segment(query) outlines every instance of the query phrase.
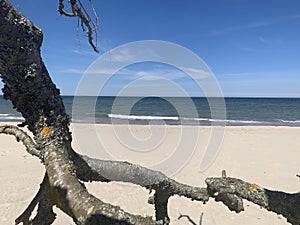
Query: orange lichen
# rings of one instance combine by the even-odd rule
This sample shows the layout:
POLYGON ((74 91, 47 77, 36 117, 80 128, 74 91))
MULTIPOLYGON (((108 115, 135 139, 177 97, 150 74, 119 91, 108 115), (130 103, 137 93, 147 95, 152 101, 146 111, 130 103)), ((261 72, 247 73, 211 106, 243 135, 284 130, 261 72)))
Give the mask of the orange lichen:
POLYGON ((66 166, 66 173, 70 174, 71 172, 71 170, 69 166, 66 166))
POLYGON ((252 191, 260 188, 260 186, 256 184, 252 184, 249 188, 250 191, 252 192, 252 191))
POLYGON ((50 128, 46 126, 46 128, 45 126, 42 130, 42 134, 46 136, 50 135, 52 132, 51 128, 50 128))

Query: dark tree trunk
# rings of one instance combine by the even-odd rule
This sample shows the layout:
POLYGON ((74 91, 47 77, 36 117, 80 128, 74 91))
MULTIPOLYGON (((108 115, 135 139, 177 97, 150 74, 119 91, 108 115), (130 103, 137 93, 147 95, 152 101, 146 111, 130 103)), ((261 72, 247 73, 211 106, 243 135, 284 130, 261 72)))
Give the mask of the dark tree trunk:
POLYGON ((0 73, 4 83, 3 93, 5 99, 11 100, 17 111, 21 112, 26 121, 29 129, 34 134, 36 143, 42 146, 46 144, 53 143, 58 144, 67 150, 70 149, 71 137, 68 127, 70 121, 65 111, 64 106, 59 91, 53 83, 43 62, 40 53, 40 48, 42 43, 43 37, 42 31, 14 9, 7 1, 0 1, 1 6, 0 15, 0 73), (46 127, 51 128, 51 133, 48 135, 41 131, 46 127))

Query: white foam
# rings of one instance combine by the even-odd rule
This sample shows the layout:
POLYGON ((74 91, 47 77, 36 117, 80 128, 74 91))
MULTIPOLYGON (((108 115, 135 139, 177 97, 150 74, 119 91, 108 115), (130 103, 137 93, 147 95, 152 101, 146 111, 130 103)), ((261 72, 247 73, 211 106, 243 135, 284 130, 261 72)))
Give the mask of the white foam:
POLYGON ((179 120, 179 117, 175 117, 161 116, 146 116, 130 115, 113 114, 108 114, 108 117, 111 118, 119 119, 136 120, 179 120))

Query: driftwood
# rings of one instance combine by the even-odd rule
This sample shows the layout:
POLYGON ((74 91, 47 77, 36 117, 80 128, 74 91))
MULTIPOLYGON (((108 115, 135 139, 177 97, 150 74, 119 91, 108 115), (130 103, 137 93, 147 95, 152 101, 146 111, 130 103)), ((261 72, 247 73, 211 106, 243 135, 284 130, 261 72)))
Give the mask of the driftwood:
MULTIPOLYGON (((154 171, 141 166, 123 162, 99 160, 80 155, 73 150, 71 146, 72 136, 69 130, 70 119, 65 110, 59 91, 53 83, 43 62, 40 55, 40 49, 43 37, 42 31, 13 8, 7 0, 0 0, 0 74, 4 84, 3 92, 5 99, 12 101, 13 105, 22 115, 25 119, 25 124, 33 135, 33 139, 19 127, 11 126, 0 126, 0 133, 13 135, 24 144, 29 153, 40 158, 45 167, 46 172, 37 194, 23 214, 16 219, 16 224, 52 224, 55 219, 55 215, 51 208, 55 205, 72 218, 76 224, 169 224, 169 220, 167 206, 169 198, 174 195, 184 196, 192 200, 199 201, 204 203, 211 198, 222 202, 231 210, 238 212, 244 211, 242 199, 246 199, 268 210, 282 215, 293 224, 300 224, 300 193, 291 194, 264 189, 263 187, 234 178, 226 177, 225 171, 220 178, 206 178, 207 187, 194 187, 180 183, 167 177, 160 172, 154 171), (153 198, 149 202, 155 206, 155 219, 127 213, 119 207, 104 202, 88 193, 83 183, 85 181, 95 181, 102 182, 119 181, 133 183, 155 191, 153 198), (29 219, 36 205, 38 205, 38 211, 33 220, 29 219)), ((64 9, 60 4, 60 13, 64 9)))

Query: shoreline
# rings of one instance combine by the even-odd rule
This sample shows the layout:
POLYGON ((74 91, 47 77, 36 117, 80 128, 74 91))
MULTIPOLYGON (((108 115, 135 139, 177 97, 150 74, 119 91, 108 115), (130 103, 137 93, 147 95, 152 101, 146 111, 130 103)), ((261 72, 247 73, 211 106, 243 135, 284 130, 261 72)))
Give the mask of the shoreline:
MULTIPOLYGON (((300 127, 300 123, 295 125, 296 124, 285 123, 281 124, 269 122, 253 123, 254 124, 244 123, 227 123, 215 124, 213 125, 208 123, 202 124, 194 124, 166 123, 162 124, 156 123, 152 123, 149 121, 144 121, 134 122, 130 121, 124 122, 119 122, 111 123, 107 122, 103 123, 99 122, 93 123, 94 122, 83 121, 77 122, 79 121, 73 122, 71 121, 70 125, 74 124, 95 125, 125 125, 130 125, 145 126, 149 125, 154 126, 174 126, 195 127, 212 127, 216 126, 229 127, 300 127)), ((26 120, 0 120, 0 124, 19 124, 25 121, 26 120)))

